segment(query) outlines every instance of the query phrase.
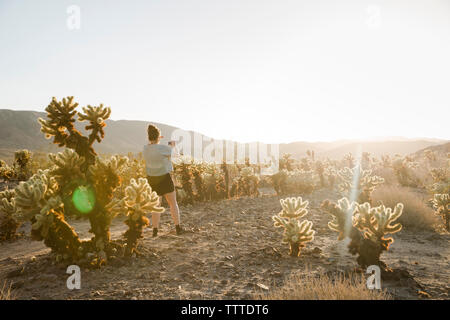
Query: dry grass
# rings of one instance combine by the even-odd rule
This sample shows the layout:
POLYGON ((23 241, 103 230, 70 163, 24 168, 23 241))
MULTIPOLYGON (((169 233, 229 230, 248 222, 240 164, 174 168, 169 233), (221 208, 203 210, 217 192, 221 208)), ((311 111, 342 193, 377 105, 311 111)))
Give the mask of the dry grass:
POLYGON ((315 275, 309 272, 306 274, 291 276, 286 282, 283 287, 277 289, 267 294, 257 294, 254 299, 271 300, 387 300, 391 298, 384 290, 369 290, 366 286, 366 281, 362 275, 354 275, 350 277, 345 277, 339 273, 334 279, 325 274, 321 274, 315 275))
POLYGON ((406 228, 416 228, 428 230, 434 230, 434 226, 437 222, 436 216, 432 208, 428 207, 426 203, 428 199, 425 195, 411 190, 410 188, 398 186, 381 186, 372 193, 372 204, 377 205, 383 203, 385 206, 393 208, 399 202, 403 203, 404 207, 403 213, 398 220, 406 228))
POLYGON ((14 300, 14 296, 12 292, 11 284, 7 285, 7 284, 6 280, 3 284, 4 285, 0 285, 0 300, 14 300))

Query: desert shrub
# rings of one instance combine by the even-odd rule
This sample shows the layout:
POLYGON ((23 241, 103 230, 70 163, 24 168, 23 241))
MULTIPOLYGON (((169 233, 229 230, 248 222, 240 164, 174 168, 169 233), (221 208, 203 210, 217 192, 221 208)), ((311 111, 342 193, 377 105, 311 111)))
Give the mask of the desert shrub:
POLYGON ((298 274, 288 277, 283 286, 275 289, 267 294, 259 294, 255 295, 254 299, 271 300, 387 300, 391 297, 383 290, 369 290, 366 285, 366 281, 362 275, 354 274, 347 276, 340 274, 333 277, 323 273, 315 274, 309 272, 305 274, 298 274))
POLYGON ((367 202, 363 204, 359 204, 355 202, 350 202, 344 197, 335 204, 326 199, 320 207, 334 217, 328 224, 329 228, 334 231, 338 232, 338 240, 342 240, 348 236, 351 240, 348 246, 350 254, 358 255, 357 260, 358 264, 364 268, 371 265, 378 265, 384 268, 385 264, 380 260, 380 256, 383 251, 387 251, 389 247, 395 240, 391 237, 387 237, 387 234, 392 234, 401 230, 402 224, 394 222, 402 215, 403 205, 399 202, 393 210, 382 205, 377 207, 373 207, 367 202))
POLYGON ((300 221, 301 218, 308 213, 307 207, 309 203, 308 201, 303 201, 301 197, 296 198, 291 198, 281 199, 280 202, 283 210, 272 218, 275 227, 280 227, 284 228, 283 238, 282 242, 290 245, 290 255, 296 257, 300 255, 301 248, 305 247, 307 242, 313 241, 315 232, 312 228, 312 222, 307 220, 300 221))
POLYGON ((450 231, 450 208, 449 210, 450 202, 450 198, 449 194, 435 194, 432 203, 437 215, 441 216, 444 223, 444 225, 447 231, 450 231))
POLYGON ((356 166, 352 169, 346 167, 343 169, 338 171, 339 180, 340 180, 338 187, 343 196, 351 198, 356 200, 361 203, 367 202, 371 203, 371 193, 375 190, 376 186, 384 182, 384 179, 378 176, 371 175, 371 170, 363 170, 360 166, 356 166))
POLYGON ((399 202, 403 203, 404 206, 403 213, 398 220, 405 228, 416 228, 420 229, 433 230, 433 227, 436 222, 436 219, 431 208, 427 206, 425 196, 408 188, 399 186, 382 186, 373 192, 372 197, 373 204, 383 204, 388 207, 394 207, 399 202))

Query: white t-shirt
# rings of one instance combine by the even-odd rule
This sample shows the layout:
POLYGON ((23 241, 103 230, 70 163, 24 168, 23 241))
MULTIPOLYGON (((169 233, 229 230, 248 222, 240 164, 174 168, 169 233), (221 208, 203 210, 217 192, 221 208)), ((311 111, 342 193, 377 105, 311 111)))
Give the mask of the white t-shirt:
POLYGON ((148 144, 144 146, 143 155, 145 161, 146 167, 146 171, 148 176, 161 176, 173 171, 172 161, 171 163, 172 148, 168 146, 159 144, 148 144))

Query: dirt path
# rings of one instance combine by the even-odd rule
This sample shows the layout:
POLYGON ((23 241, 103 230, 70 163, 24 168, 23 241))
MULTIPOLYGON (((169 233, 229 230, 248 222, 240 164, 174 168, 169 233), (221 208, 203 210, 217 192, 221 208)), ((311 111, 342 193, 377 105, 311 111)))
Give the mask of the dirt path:
MULTIPOLYGON (((271 216, 280 211, 279 197, 266 195, 260 198, 231 200, 198 204, 194 206, 182 208, 182 218, 188 232, 180 236, 175 235, 169 213, 162 216, 160 237, 151 238, 151 230, 147 228, 139 249, 144 256, 131 259, 125 265, 107 266, 99 270, 82 269, 82 289, 71 291, 66 288, 67 275, 64 266, 53 265, 44 244, 24 238, 14 242, 0 245, 0 279, 11 281, 19 298, 26 299, 240 299, 251 298, 265 286, 270 290, 281 285, 290 274, 301 272, 345 272, 357 267, 356 259, 348 253, 344 243, 336 241, 336 234, 327 228, 328 216, 319 210, 320 203, 330 192, 319 191, 306 197, 310 202, 310 211, 305 218, 313 221, 317 237, 303 252, 300 258, 288 257, 288 246, 281 243, 282 231, 273 227, 271 216)), ((416 299, 428 295, 435 299, 448 299, 450 279, 449 256, 449 236, 430 232, 415 232, 403 230, 394 236, 396 240, 389 253, 384 253, 382 258, 391 267, 411 274, 413 278, 398 278, 381 283, 396 299, 416 299), (427 293, 419 296, 418 289, 427 293)), ((82 238, 90 237, 88 221, 75 221, 73 225, 82 238)), ((119 238, 126 228, 122 221, 116 220, 111 229, 113 238, 119 238)))

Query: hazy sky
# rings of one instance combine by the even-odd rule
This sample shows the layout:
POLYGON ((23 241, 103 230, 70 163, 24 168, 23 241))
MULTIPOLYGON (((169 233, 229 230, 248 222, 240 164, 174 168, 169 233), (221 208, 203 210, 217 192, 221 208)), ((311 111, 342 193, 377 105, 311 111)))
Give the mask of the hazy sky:
POLYGON ((160 122, 203 133, 216 138, 227 138, 241 141, 286 142, 300 140, 329 140, 378 136, 434 137, 449 139, 450 81, 450 0, 327 1, 275 0, 183 0, 139 1, 73 0, 35 1, 0 0, 0 108, 43 111, 53 96, 61 98, 72 94, 81 105, 103 103, 112 108, 112 119, 146 120, 160 122), (74 15, 66 10, 71 4, 80 7, 80 29, 69 29, 66 21, 74 15))

